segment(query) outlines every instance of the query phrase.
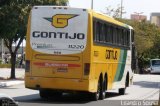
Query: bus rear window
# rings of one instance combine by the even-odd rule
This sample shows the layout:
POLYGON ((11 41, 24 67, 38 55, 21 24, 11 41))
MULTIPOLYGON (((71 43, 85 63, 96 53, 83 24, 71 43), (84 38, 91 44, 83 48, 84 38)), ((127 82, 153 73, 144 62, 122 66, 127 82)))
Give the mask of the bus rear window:
POLYGON ((83 9, 79 9, 75 8, 76 9, 70 8, 66 9, 68 10, 62 9, 54 9, 51 7, 39 7, 36 9, 33 8, 31 14, 31 23, 30 40, 30 44, 33 50, 37 51, 41 53, 52 54, 60 55, 61 54, 70 54, 81 53, 86 48, 88 25, 88 15, 87 11, 83 11, 83 9))

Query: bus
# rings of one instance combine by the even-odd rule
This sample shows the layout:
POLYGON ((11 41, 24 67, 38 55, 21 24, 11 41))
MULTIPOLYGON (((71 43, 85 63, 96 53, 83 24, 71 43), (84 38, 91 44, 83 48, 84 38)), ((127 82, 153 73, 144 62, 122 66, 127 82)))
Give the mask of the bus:
POLYGON ((150 73, 160 73, 160 59, 151 59, 150 62, 150 73))
POLYGON ((26 42, 26 58, 25 81, 25 87, 28 88, 38 90, 41 98, 45 98, 52 94, 52 95, 61 96, 65 92, 81 92, 89 94, 92 99, 95 100, 104 99, 106 94, 107 90, 115 89, 119 90, 119 94, 125 94, 126 87, 132 84, 133 77, 134 61, 134 31, 132 27, 124 23, 118 21, 104 14, 96 12, 92 10, 88 9, 75 8, 59 6, 34 6, 31 11, 29 18, 28 23, 26 42))

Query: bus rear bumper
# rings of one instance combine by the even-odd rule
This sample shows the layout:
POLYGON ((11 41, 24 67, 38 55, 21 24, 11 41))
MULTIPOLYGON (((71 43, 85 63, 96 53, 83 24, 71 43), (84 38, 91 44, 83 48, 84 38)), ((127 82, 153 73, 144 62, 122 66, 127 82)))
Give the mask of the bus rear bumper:
POLYGON ((42 77, 44 78, 40 77, 25 77, 25 87, 27 88, 39 90, 42 89, 51 89, 55 90, 70 91, 80 91, 95 92, 94 87, 95 89, 94 85, 94 81, 88 80, 75 79, 61 78, 46 78, 42 77))

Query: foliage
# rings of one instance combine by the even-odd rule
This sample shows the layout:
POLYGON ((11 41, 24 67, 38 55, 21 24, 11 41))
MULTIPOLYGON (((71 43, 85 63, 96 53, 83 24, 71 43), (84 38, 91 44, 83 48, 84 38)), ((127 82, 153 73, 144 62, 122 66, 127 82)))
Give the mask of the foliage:
POLYGON ((124 11, 124 7, 121 7, 118 3, 117 8, 113 8, 110 6, 106 7, 106 13, 104 13, 115 18, 121 18, 123 14, 127 13, 125 12, 124 11), (121 9, 122 9, 122 10, 121 11, 121 9))
POLYGON ((15 71, 16 55, 18 48, 19 50, 20 45, 25 37, 26 33, 27 22, 28 18, 29 12, 33 5, 67 5, 68 0, 0 0, 0 39, 4 39, 5 44, 6 46, 9 50, 11 57, 11 78, 15 78, 15 71), (17 44, 14 50, 13 47, 12 49, 14 43, 18 43, 17 44))

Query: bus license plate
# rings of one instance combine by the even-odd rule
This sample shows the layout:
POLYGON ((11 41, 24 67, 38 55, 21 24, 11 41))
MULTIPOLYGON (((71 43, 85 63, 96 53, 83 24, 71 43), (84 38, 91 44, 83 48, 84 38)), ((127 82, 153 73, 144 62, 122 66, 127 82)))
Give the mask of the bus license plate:
POLYGON ((68 69, 66 68, 59 68, 58 67, 57 72, 68 72, 68 69))

